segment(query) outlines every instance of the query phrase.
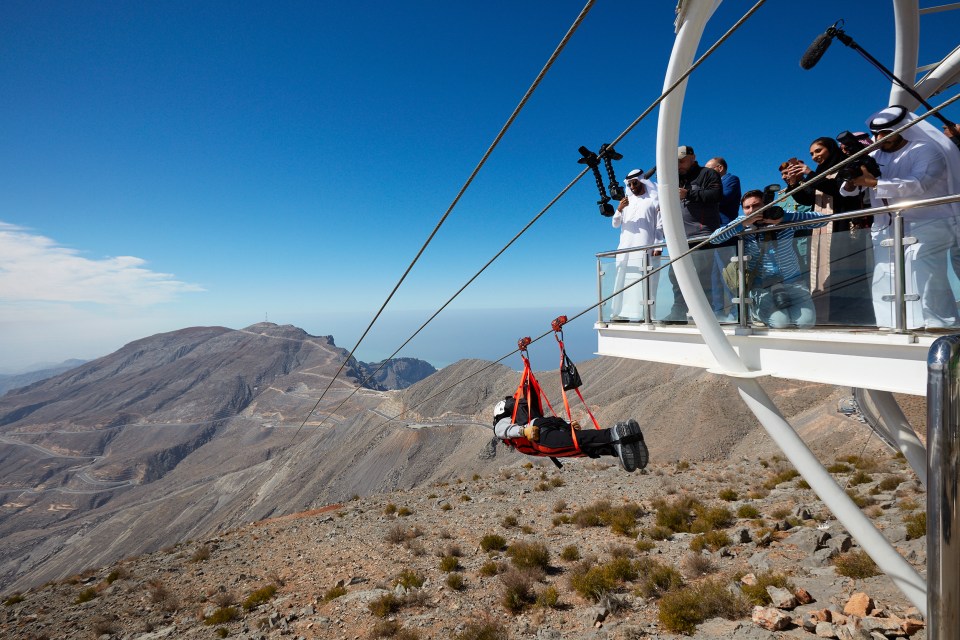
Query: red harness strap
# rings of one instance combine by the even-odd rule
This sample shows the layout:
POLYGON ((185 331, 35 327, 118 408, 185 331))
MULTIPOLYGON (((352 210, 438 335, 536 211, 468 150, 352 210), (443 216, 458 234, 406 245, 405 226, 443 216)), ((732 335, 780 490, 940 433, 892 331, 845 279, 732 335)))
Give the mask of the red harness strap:
MULTIPOLYGON (((514 394, 514 405, 511 420, 515 425, 521 398, 525 399, 527 404, 527 419, 526 424, 530 424, 534 418, 542 414, 542 402, 545 402, 552 415, 557 415, 534 375, 530 364, 526 347, 532 342, 528 336, 517 341, 524 367, 519 384, 514 394)), ((553 458, 566 457, 579 457, 584 456, 574 436, 574 447, 547 447, 521 436, 502 440, 507 444, 525 455, 541 456, 553 458)), ((560 466, 555 459, 554 463, 560 466)))
MULTIPOLYGON (((561 393, 568 420, 572 424, 573 420, 566 390, 574 390, 580 399, 596 430, 601 428, 585 401, 579 389, 582 382, 574 364, 566 355, 563 340, 563 333, 562 326, 567 323, 567 316, 561 315, 554 320, 551 325, 560 350, 561 393)), ((576 436, 576 430, 571 427, 574 443, 579 448, 576 436)))

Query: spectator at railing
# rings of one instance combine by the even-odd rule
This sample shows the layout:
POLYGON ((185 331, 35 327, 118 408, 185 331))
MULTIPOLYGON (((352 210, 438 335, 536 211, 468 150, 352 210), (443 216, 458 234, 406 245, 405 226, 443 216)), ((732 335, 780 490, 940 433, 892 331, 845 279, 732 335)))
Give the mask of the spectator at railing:
MULTIPOLYGON (((869 230, 873 218, 867 217, 833 222, 830 226, 815 230, 810 240, 810 286, 819 324, 873 326, 875 322, 870 290, 870 275, 873 269, 872 246, 869 230)), ((862 195, 844 196, 840 194, 842 179, 833 167, 846 158, 837 141, 828 137, 820 137, 810 144, 810 154, 817 167, 813 172, 803 163, 792 166, 785 176, 790 189, 815 177, 824 176, 819 181, 796 192, 793 197, 800 204, 812 206, 815 212, 825 215, 854 211, 864 208, 862 195)))
MULTIPOLYGON (((749 258, 743 267, 751 299, 754 319, 772 328, 785 328, 792 325, 805 330, 814 326, 816 317, 808 285, 799 266, 794 245, 795 228, 818 228, 827 223, 823 221, 810 225, 744 234, 744 255, 749 258)), ((762 213, 758 212, 763 206, 763 191, 753 190, 742 195, 743 216, 735 220, 738 224, 721 231, 711 238, 711 243, 718 244, 744 232, 748 224, 760 228, 785 222, 798 222, 823 218, 817 213, 786 212, 778 206, 770 207, 762 213)))
MULTIPOLYGON (((731 300, 737 296, 725 284, 721 274, 724 268, 735 254, 735 242, 726 246, 718 247, 714 252, 714 268, 711 275, 711 302, 714 307, 722 307, 722 313, 717 315, 720 320, 737 321, 736 307, 731 300)), ((727 224, 737 217, 739 211, 740 201, 742 195, 739 177, 729 172, 726 160, 722 157, 714 157, 707 161, 704 166, 715 171, 721 177, 722 195, 719 205, 719 211, 722 225, 727 224)))
MULTIPOLYGON (((650 245, 664 242, 657 186, 653 181, 644 178, 641 170, 635 169, 627 175, 625 182, 627 188, 625 196, 620 202, 616 212, 612 218, 612 227, 621 229, 618 250, 650 245)), ((642 277, 643 254, 647 255, 647 265, 651 256, 660 256, 662 249, 649 249, 618 254, 616 258, 617 269, 614 291, 620 290, 642 277)), ((644 299, 642 284, 631 287, 612 300, 612 322, 640 321, 644 319, 643 311, 644 299)), ((656 291, 660 273, 650 276, 651 291, 656 291)))
MULTIPOLYGON (((960 194, 960 150, 935 126, 922 121, 897 135, 892 131, 918 118, 898 104, 878 112, 868 120, 868 126, 881 145, 871 155, 882 169, 882 176, 874 176, 863 166, 861 176, 844 183, 842 194, 849 195, 868 188, 872 206, 896 205, 900 202, 960 194)), ((907 328, 937 328, 958 326, 958 309, 947 276, 948 252, 957 245, 960 204, 953 203, 931 207, 911 208, 903 212, 905 236, 916 238, 917 242, 905 247, 906 294, 919 294, 919 300, 907 302, 907 328)), ((894 252, 897 248, 882 242, 893 238, 892 215, 875 216, 872 232, 874 248, 873 300, 877 323, 880 327, 895 327, 897 315, 896 301, 890 296, 894 291, 894 252)))
MULTIPOLYGON (((795 248, 802 273, 810 271, 810 237, 813 233, 808 228, 795 231, 795 248)), ((812 206, 798 204, 792 195, 780 200, 791 188, 787 186, 778 192, 776 197, 781 207, 787 212, 808 212, 813 210, 812 206)), ((794 157, 782 163, 779 167, 780 174, 785 183, 788 183, 787 178, 793 170, 794 166, 804 164, 798 159, 794 157)))
MULTIPOLYGON (((713 232, 721 226, 719 205, 722 195, 722 185, 720 177, 716 172, 698 164, 692 147, 684 145, 678 148, 679 195, 682 207, 682 215, 685 233, 688 238, 713 232)), ((712 296, 712 273, 715 268, 713 250, 695 251, 689 256, 700 284, 716 314, 722 315, 722 299, 719 303, 712 296)), ((670 323, 687 323, 688 305, 684 299, 673 268, 668 271, 674 298, 670 314, 663 321, 670 323)))

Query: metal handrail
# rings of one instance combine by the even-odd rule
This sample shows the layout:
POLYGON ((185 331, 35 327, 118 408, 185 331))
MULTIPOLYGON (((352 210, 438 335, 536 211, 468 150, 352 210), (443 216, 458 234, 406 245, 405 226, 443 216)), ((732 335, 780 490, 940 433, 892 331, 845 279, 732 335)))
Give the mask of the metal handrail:
POLYGON ((960 563, 960 497, 958 493, 958 479, 960 475, 960 334, 940 337, 933 343, 928 354, 927 431, 927 577, 928 639, 933 640, 955 639, 960 628, 960 574, 956 571, 960 563))

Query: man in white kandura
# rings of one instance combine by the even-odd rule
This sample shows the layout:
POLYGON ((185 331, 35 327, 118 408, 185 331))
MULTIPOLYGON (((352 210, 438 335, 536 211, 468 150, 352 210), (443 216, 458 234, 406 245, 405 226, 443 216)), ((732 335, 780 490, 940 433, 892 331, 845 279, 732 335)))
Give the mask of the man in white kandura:
MULTIPOLYGON (((892 131, 918 118, 903 106, 895 105, 878 112, 866 122, 877 140, 882 140, 880 147, 871 153, 879 165, 882 175, 878 178, 862 168, 862 175, 844 184, 841 193, 848 196, 863 188, 869 189, 872 206, 876 207, 960 193, 960 150, 938 129, 924 120, 896 135, 892 131)), ((958 326, 958 308, 947 277, 948 251, 957 245, 960 204, 954 203, 930 207, 913 208, 903 212, 905 237, 915 237, 917 242, 906 247, 905 254, 907 294, 919 294, 919 300, 907 302, 907 328, 940 328, 958 326)), ((894 327, 896 315, 895 302, 889 299, 894 291, 893 246, 883 246, 882 241, 893 238, 892 215, 882 214, 874 217, 873 229, 875 268, 872 282, 874 306, 878 327, 894 327)))
MULTIPOLYGON (((618 250, 644 246, 664 242, 657 186, 653 181, 643 178, 643 171, 635 169, 628 174, 625 181, 626 195, 621 201, 612 219, 612 227, 621 229, 618 250)), ((649 267, 652 257, 661 255, 663 249, 658 248, 617 254, 616 261, 617 268, 614 292, 640 279, 643 275, 642 264, 644 254, 649 267)), ((612 300, 612 322, 643 321, 644 289, 643 284, 636 284, 612 300)), ((650 279, 651 292, 654 299, 660 274, 654 274, 650 279)))

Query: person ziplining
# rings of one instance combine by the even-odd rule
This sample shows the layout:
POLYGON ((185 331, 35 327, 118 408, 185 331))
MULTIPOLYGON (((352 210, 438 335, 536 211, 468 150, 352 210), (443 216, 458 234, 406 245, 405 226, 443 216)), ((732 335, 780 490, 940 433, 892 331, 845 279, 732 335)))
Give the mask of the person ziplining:
POLYGON ((568 420, 555 415, 546 417, 543 413, 543 401, 555 413, 532 371, 527 353, 531 339, 526 337, 519 340, 518 345, 524 366, 519 385, 513 396, 507 396, 494 406, 492 427, 496 437, 509 446, 526 455, 550 458, 558 467, 562 467, 558 457, 584 457, 597 458, 605 455, 617 457, 623 469, 629 473, 643 468, 648 464, 649 455, 639 424, 633 419, 619 422, 613 427, 605 429, 600 427, 579 391, 582 381, 574 364, 565 353, 561 329, 568 319, 562 315, 551 323, 561 353, 561 390, 568 420), (575 390, 594 425, 594 429, 581 430, 578 422, 572 419, 566 391, 575 390))

